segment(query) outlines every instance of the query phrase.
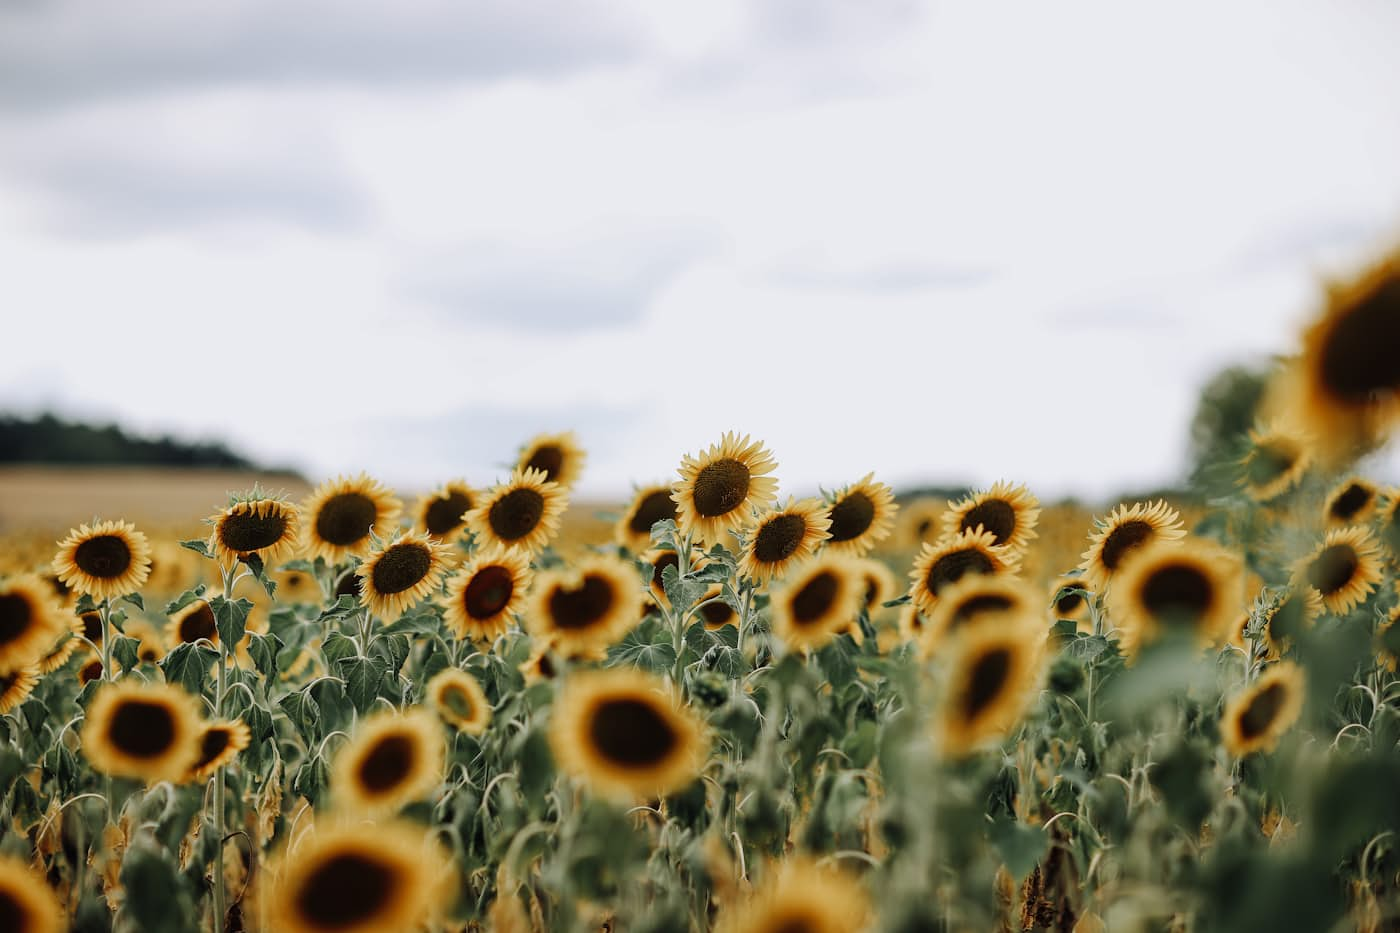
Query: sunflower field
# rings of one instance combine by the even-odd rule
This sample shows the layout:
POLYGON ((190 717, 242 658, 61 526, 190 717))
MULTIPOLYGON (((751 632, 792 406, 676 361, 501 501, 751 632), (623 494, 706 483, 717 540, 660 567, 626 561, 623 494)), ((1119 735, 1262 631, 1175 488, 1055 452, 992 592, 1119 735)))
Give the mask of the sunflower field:
POLYGON ((368 475, 330 479, 300 503, 255 487, 213 504, 199 535, 137 526, 115 515, 77 524, 65 538, 11 536, 0 562, 0 933, 61 931, 723 931, 736 932, 1400 930, 1400 490, 1367 477, 1365 463, 1400 418, 1400 257, 1330 290, 1326 306, 1273 375, 1253 433, 1212 469, 1220 487, 1092 510, 1040 502, 1025 486, 1005 481, 952 500, 900 497, 871 473, 809 499, 778 498, 778 454, 736 432, 679 459, 676 475, 637 488, 606 534, 565 514, 586 456, 571 433, 535 437, 493 486, 448 481, 409 508, 368 475))

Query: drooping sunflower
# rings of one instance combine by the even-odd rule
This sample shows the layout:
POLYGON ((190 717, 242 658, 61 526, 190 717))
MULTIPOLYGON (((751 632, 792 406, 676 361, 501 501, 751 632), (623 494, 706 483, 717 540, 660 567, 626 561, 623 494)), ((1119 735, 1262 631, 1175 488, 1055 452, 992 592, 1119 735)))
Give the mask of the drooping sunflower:
POLYGON ((1318 591, 1327 610, 1335 614, 1344 614, 1367 599, 1381 579, 1381 563, 1379 549, 1372 534, 1367 528, 1353 526, 1328 531, 1323 542, 1313 553, 1295 564, 1295 584, 1311 586, 1318 591))
POLYGON ((202 727, 194 698, 179 687, 126 679, 99 687, 88 708, 81 734, 83 751, 94 769, 113 776, 138 778, 150 783, 182 780, 199 758, 202 727))
POLYGON ((7 673, 37 663, 67 629, 63 618, 53 604, 49 589, 35 576, 23 576, 0 582, 0 673, 7 673))
POLYGON ((1027 638, 1043 636, 1046 628, 1041 604, 1036 594, 1025 583, 1009 576, 973 574, 947 586, 929 613, 924 644, 929 651, 937 651, 947 639, 959 636, 970 628, 986 623, 1005 629, 1017 628, 1025 632, 1027 638))
POLYGON ((582 779, 597 792, 611 797, 648 799, 669 794, 696 779, 708 748, 699 719, 686 706, 680 705, 661 680, 633 669, 620 668, 579 673, 568 680, 551 713, 550 743, 562 771, 582 779))
POLYGON ((723 587, 719 584, 713 584, 697 602, 696 614, 708 631, 718 631, 726 626, 732 625, 738 627, 740 619, 739 613, 723 596, 723 587))
POLYGON ((1051 591, 1051 609, 1056 619, 1066 619, 1079 623, 1087 622, 1091 615, 1091 603, 1092 595, 1089 591, 1087 581, 1081 576, 1073 576, 1065 575, 1056 580, 1051 591))
POLYGON ((520 472, 535 470, 543 473, 546 480, 556 483, 564 490, 570 489, 581 474, 587 453, 578 443, 573 431, 556 434, 541 434, 533 438, 521 449, 516 468, 520 472))
POLYGON ((919 550, 926 544, 936 543, 940 537, 944 514, 948 508, 946 500, 930 497, 921 497, 906 504, 899 513, 896 539, 901 547, 908 550, 919 550))
POLYGON ((1323 513, 1326 524, 1331 527, 1361 524, 1367 521, 1375 511, 1378 498, 1378 490, 1374 484, 1362 478, 1354 477, 1339 484, 1330 492, 1325 503, 1323 513))
POLYGON ((305 551, 309 559, 321 557, 334 566, 352 556, 363 556, 369 551, 373 536, 387 539, 397 527, 402 504, 387 487, 362 472, 358 477, 339 477, 325 482, 316 488, 300 509, 304 523, 305 551))
POLYGON ((951 503, 943 516, 944 536, 949 537, 981 527, 993 535, 993 546, 1010 553, 1022 554, 1036 536, 1035 527, 1040 514, 1039 501, 1023 486, 1015 486, 1003 481, 995 483, 989 490, 975 492, 955 503, 951 503))
POLYGON ((565 653, 585 653, 610 646, 639 622, 643 614, 643 599, 640 579, 631 565, 613 557, 593 556, 577 562, 572 568, 543 571, 537 575, 535 586, 529 601, 528 626, 532 635, 539 639, 551 641, 565 653))
POLYGON ((490 642, 505 634, 511 622, 523 612, 533 578, 528 556, 520 551, 491 548, 475 555, 469 564, 449 581, 445 602, 444 620, 459 638, 490 642))
POLYGON ((946 682, 938 716, 939 742, 944 754, 953 757, 965 756, 984 744, 1002 738, 1019 721, 1033 697, 1040 673, 1041 645, 1028 638, 1022 628, 981 625, 969 627, 958 639, 951 642, 946 682))
POLYGON ((749 522, 753 513, 776 502, 777 479, 767 475, 776 470, 776 461, 762 443, 727 431, 720 441, 695 457, 684 455, 679 470, 680 479, 673 489, 673 499, 677 505, 677 521, 680 529, 707 544, 728 544, 725 534, 737 530, 749 522))
POLYGON ((1135 550, 1120 567, 1107 598, 1111 616, 1120 629, 1122 649, 1131 656, 1143 645, 1169 632, 1191 632, 1201 646, 1221 641, 1241 610, 1242 568, 1236 556, 1205 540, 1158 540, 1135 550))
POLYGON ((492 719, 492 708, 480 684, 474 676, 458 668, 448 667, 433 677, 427 685, 427 698, 440 717, 448 724, 470 735, 482 735, 492 719))
POLYGON ((507 481, 491 488, 465 518, 479 545, 518 549, 532 555, 543 550, 558 533, 560 517, 568 505, 567 493, 561 486, 546 479, 544 472, 537 470, 516 470, 507 481))
POLYGON ((17 933, 60 933, 65 927, 64 912, 46 878, 31 868, 24 860, 12 855, 0 855, 0 922, 5 930, 17 933))
POLYGON ((257 492, 240 497, 209 520, 214 527, 209 543, 220 563, 227 565, 256 556, 268 567, 283 559, 296 547, 299 536, 299 515, 295 506, 281 498, 265 496, 257 492))
POLYGON ((1381 542, 1389 551, 1393 558, 1400 560, 1400 488, 1392 487, 1387 490, 1385 501, 1380 508, 1378 517, 1379 535, 1381 542))
POLYGON ((910 575, 912 582, 909 593, 924 614, 930 614, 942 590, 970 574, 991 575, 1015 571, 1017 556, 997 547, 994 536, 990 531, 974 529, 956 534, 935 545, 926 544, 914 562, 910 575))
POLYGON ((753 526, 745 532, 745 541, 738 566, 739 573, 762 584, 785 574, 789 568, 811 556, 821 542, 828 538, 831 520, 825 506, 816 499, 794 500, 790 498, 785 506, 768 510, 756 518, 753 526))
POLYGON ((81 525, 60 542, 52 566, 54 574, 77 593, 90 595, 97 600, 120 597, 139 590, 149 577, 151 548, 146 536, 129 523, 122 521, 104 521, 91 526, 81 525))
POLYGON ((357 571, 362 581, 360 602, 387 624, 394 622, 408 610, 438 589, 451 564, 451 550, 427 533, 413 532, 372 548, 364 563, 357 571))
POLYGON ((0 674, 0 715, 6 714, 24 702, 32 692, 39 679, 39 668, 31 666, 15 670, 5 674, 0 674))
POLYGON ((773 594, 770 606, 773 631, 792 650, 815 650, 828 643, 856 619, 861 607, 866 585, 859 566, 853 559, 837 553, 823 553, 796 570, 782 590, 773 594))
POLYGON ((405 712, 380 712, 364 719, 350 741, 339 752, 334 761, 331 785, 335 797, 354 811, 377 814, 395 810, 426 795, 440 781, 443 764, 443 736, 438 720, 425 709, 415 708, 405 712))
POLYGON ((651 528, 656 522, 677 519, 677 507, 672 495, 672 488, 668 485, 657 484, 641 488, 636 491, 630 504, 615 526, 614 535, 616 543, 634 553, 640 553, 649 549, 651 545, 651 528))
POLYGON ((203 639, 217 646, 220 642, 215 615, 207 600, 199 599, 192 602, 172 615, 167 625, 167 642, 173 646, 196 642, 203 639))
POLYGON ((203 781, 214 775, 219 768, 231 762, 239 752, 247 748, 250 741, 250 730, 242 720, 221 720, 205 724, 199 738, 200 748, 199 756, 191 770, 190 781, 203 781))
POLYGON ((863 556, 891 535, 899 507, 895 504, 893 490, 886 484, 874 481, 872 472, 836 492, 831 496, 828 512, 831 520, 830 535, 824 546, 828 549, 857 557, 863 556))
POLYGON ((1323 612, 1323 599, 1316 589, 1310 586, 1291 586, 1285 593, 1282 599, 1267 611, 1261 631, 1262 637, 1271 656, 1278 657, 1287 652, 1301 633, 1312 625, 1323 612))
POLYGON ((475 506, 479 493, 461 479, 447 481, 442 486, 419 499, 414 510, 414 529, 422 531, 442 541, 455 540, 466 528, 464 515, 475 506))
POLYGON ((1096 593, 1104 593, 1129 556, 1150 544, 1161 541, 1174 541, 1185 536, 1179 513, 1164 501, 1152 503, 1135 503, 1132 507, 1120 505, 1103 518, 1096 520, 1095 529, 1090 536, 1090 547, 1082 555, 1081 570, 1090 590, 1096 593))
POLYGON ((1240 482, 1247 494, 1256 501, 1263 503, 1272 501, 1296 486, 1308 468, 1311 461, 1306 437, 1278 423, 1252 429, 1249 434, 1250 449, 1241 463, 1240 482))
POLYGON ((1222 743, 1231 754, 1240 757, 1274 748, 1281 736, 1297 721, 1304 702, 1304 678, 1302 670, 1292 663, 1285 661, 1271 665, 1249 686, 1232 697, 1225 706, 1220 723, 1222 743))
POLYGON ((747 898, 737 901, 723 911, 717 926, 718 933, 858 933, 868 928, 872 913, 869 901, 860 883, 848 875, 833 868, 825 868, 806 857, 796 856, 772 865, 773 877, 747 898))

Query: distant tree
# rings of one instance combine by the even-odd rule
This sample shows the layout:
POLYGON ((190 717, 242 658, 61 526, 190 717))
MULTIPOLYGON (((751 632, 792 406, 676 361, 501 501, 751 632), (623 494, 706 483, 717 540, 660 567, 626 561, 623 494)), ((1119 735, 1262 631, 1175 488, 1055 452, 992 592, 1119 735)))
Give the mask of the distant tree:
POLYGON ((249 469, 257 465, 218 442, 187 442, 168 436, 146 438, 130 435, 114 424, 92 425, 67 421, 47 413, 34 418, 0 415, 0 463, 96 464, 155 465, 249 469))

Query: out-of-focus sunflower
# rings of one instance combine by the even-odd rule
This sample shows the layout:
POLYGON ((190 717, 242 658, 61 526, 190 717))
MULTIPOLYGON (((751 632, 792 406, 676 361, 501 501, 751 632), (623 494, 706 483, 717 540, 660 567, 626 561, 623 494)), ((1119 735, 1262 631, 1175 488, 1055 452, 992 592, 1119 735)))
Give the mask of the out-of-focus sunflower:
POLYGON ((446 546, 427 534, 415 532, 400 537, 388 543, 381 543, 372 549, 358 572, 361 579, 361 603, 387 624, 394 622, 408 610, 438 589, 450 566, 452 553, 446 546))
POLYGON ((856 619, 864 597, 865 581, 856 560, 837 553, 823 553, 797 569, 791 576, 782 590, 773 594, 770 605, 773 631, 789 648, 796 650, 815 650, 827 644, 856 619))
POLYGON ((1317 590, 1310 586, 1290 586, 1283 596, 1265 615, 1261 631, 1263 640, 1272 657, 1279 657, 1288 651, 1301 633, 1312 626, 1323 610, 1323 600, 1317 590))
POLYGON ((911 601, 900 608, 897 623, 898 630, 902 639, 907 642, 920 643, 927 629, 927 623, 916 602, 911 601))
POLYGON ((679 480, 673 489, 673 498, 677 505, 677 521, 681 530, 708 544, 730 544, 725 539, 726 534, 748 524, 753 513, 776 502, 777 479, 767 475, 776 469, 776 461, 762 443, 727 431, 720 441, 696 456, 684 455, 679 470, 679 480))
POLYGON ((536 470, 542 472, 546 480, 557 483, 564 490, 570 489, 581 475, 587 452, 578 444, 575 432, 567 431, 562 433, 537 435, 522 448, 516 466, 518 471, 536 470))
POLYGON ((296 546, 299 535, 299 516, 295 506, 280 498, 265 496, 256 492, 237 499, 210 519, 214 527, 209 543, 221 564, 229 565, 256 555, 269 567, 286 557, 296 546))
POLYGON ((39 669, 32 666, 14 670, 0 675, 0 715, 6 714, 24 702, 32 692, 39 679, 39 669))
POLYGON ((461 479, 447 481, 442 486, 419 499, 414 510, 414 528, 443 541, 452 541, 466 530, 465 514, 475 507, 479 493, 461 479))
POLYGON ((656 484, 638 489, 627 509, 619 519, 614 530, 614 536, 618 545, 634 553, 641 553, 651 547, 651 528, 657 522, 669 519, 676 520, 677 510, 670 485, 656 484))
POLYGON ((944 514, 947 510, 947 501, 933 497, 921 497, 908 502, 899 512, 895 539, 902 549, 919 551, 925 544, 937 543, 940 537, 944 514))
POLYGON ((63 667, 83 644, 82 640, 83 626, 78 618, 72 617, 69 625, 62 629, 57 637, 36 663, 39 674, 49 674, 63 667))
POLYGON ((304 523, 305 551, 309 558, 321 557, 334 566, 352 556, 364 556, 371 546, 372 536, 387 539, 397 527, 402 504, 387 487, 363 473, 355 477, 339 477, 325 482, 316 488, 300 509, 304 523))
POLYGON ((1292 663, 1285 661, 1271 665, 1250 685, 1232 697, 1225 705, 1220 724, 1222 743, 1231 754, 1240 757, 1274 748, 1281 736, 1296 722, 1303 707, 1305 682, 1302 670, 1292 663))
POLYGON ((1051 589, 1051 610, 1056 619, 1065 619, 1084 624, 1091 619, 1091 595, 1087 581, 1081 576, 1064 575, 1057 579, 1051 589))
POLYGON ((167 625, 167 642, 173 646, 195 642, 204 639, 215 645, 219 645, 219 637, 215 615, 207 600, 199 599, 192 602, 172 615, 167 625))
POLYGON ((104 626, 101 614, 95 611, 81 613, 77 618, 78 630, 82 637, 94 648, 100 652, 104 641, 104 626))
POLYGON ((1400 664, 1400 615, 1400 606, 1397 606, 1377 629, 1375 635, 1375 641, 1378 657, 1383 666, 1388 670, 1394 672, 1400 664))
MULTIPOLYGON (((679 555, 674 550, 657 548, 643 553, 640 558, 641 571, 652 600, 657 607, 663 610, 672 608, 664 587, 664 572, 667 567, 676 567, 679 571, 679 555)), ((693 548, 688 559, 688 569, 693 572, 706 566, 709 560, 693 548)))
POLYGON ((482 735, 491 721, 492 708, 479 682, 470 674, 458 668, 448 667, 436 674, 427 685, 427 698, 440 717, 448 724, 471 735, 482 735))
POLYGON ((740 619, 739 613, 723 596, 722 585, 715 583, 705 592, 697 603, 696 614, 708 631, 717 631, 729 625, 738 627, 740 619))
POLYGON ((1090 536, 1090 547, 1083 553, 1082 574, 1094 593, 1103 593, 1131 555, 1152 543, 1177 540, 1185 536, 1179 514, 1164 501, 1152 503, 1135 503, 1132 507, 1120 505, 1103 518, 1096 520, 1096 528, 1090 536))
POLYGON ((1367 521, 1375 511, 1378 498, 1378 490, 1374 484, 1364 479, 1354 477, 1339 484, 1329 493, 1323 509, 1324 520, 1329 527, 1336 527, 1361 524, 1367 521))
POLYGON ((1400 560, 1400 488, 1392 487, 1386 490, 1385 500, 1379 510, 1377 519, 1380 541, 1395 559, 1400 560))
POLYGON ((831 520, 824 505, 816 499, 790 500, 785 506, 774 508, 757 517, 753 526, 745 532, 746 541, 738 565, 739 573, 762 584, 784 575, 791 566, 811 556, 821 542, 827 538, 831 520))
POLYGON ((104 521, 91 526, 81 525, 60 542, 52 566, 54 574, 77 593, 90 595, 97 600, 120 597, 141 589, 149 576, 151 547, 146 536, 129 523, 122 521, 104 521))
POLYGON ((125 626, 125 635, 138 641, 137 652, 138 660, 143 663, 157 663, 164 655, 164 645, 159 633, 154 626, 140 619, 128 620, 125 626))
POLYGON ((1381 563, 1379 549, 1369 530, 1362 527, 1347 527, 1329 531, 1321 545, 1310 555, 1296 563, 1294 570, 1295 584, 1311 586, 1318 591, 1327 610, 1335 614, 1344 614, 1367 599, 1381 579, 1381 563))
POLYGON ((445 602, 444 620, 459 638, 489 642, 506 633, 511 621, 523 612, 533 577, 528 555, 518 551, 490 548, 476 554, 468 565, 449 581, 445 602))
POLYGON ((544 473, 538 470, 516 470, 507 481, 491 488, 465 516, 466 522, 480 546, 518 549, 532 555, 543 550, 558 533, 561 516, 568 504, 567 494, 563 487, 546 479, 544 473))
POLYGON ((1035 526, 1040 514, 1039 501, 1023 486, 1014 486, 1005 482, 997 482, 988 490, 975 492, 955 503, 951 503, 943 516, 944 535, 948 537, 982 528, 994 536, 993 546, 1011 553, 1021 554, 1036 536, 1035 526))
POLYGON ((7 673, 37 663, 56 642, 68 627, 54 605, 48 588, 35 576, 23 576, 0 582, 0 673, 7 673))
POLYGON ((1039 679, 1042 645, 1027 637, 1023 628, 983 625, 969 627, 961 637, 951 642, 946 683, 938 715, 939 746, 949 757, 963 757, 985 744, 1003 737, 1019 721, 1033 697, 1039 679))
POLYGON ((89 683, 102 678, 104 667, 101 658, 93 658, 83 663, 78 669, 77 675, 80 688, 89 683))
POLYGON ((17 933, 59 933, 66 927, 63 909, 46 879, 20 858, 12 855, 0 855, 0 919, 3 923, 3 929, 17 933))
POLYGON ((149 783, 164 781, 180 782, 199 758, 202 727, 194 697, 178 687, 126 679, 99 687, 88 708, 81 734, 83 752, 94 769, 103 774, 141 779, 149 783))
POLYGON ((598 793, 621 798, 649 799, 674 792, 697 778, 708 747, 700 722, 687 706, 680 705, 661 680, 632 669, 617 669, 579 673, 570 678, 551 712, 550 743, 562 771, 582 779, 598 793))
POLYGON ((560 673, 560 668, 555 659, 552 645, 549 640, 536 638, 533 642, 531 653, 524 662, 519 665, 519 669, 527 685, 556 679, 560 673))
POLYGON ((191 770, 190 779, 194 781, 203 781, 214 775, 219 768, 233 761, 239 752, 247 748, 250 741, 250 730, 242 720, 222 720, 205 724, 199 739, 200 747, 199 756, 191 770))
POLYGON ((277 586, 275 595, 278 602, 290 605, 301 605, 319 603, 324 595, 314 575, 302 570, 284 570, 273 575, 277 586))
POLYGON ((1042 637, 1046 629, 1040 598, 1025 583, 1009 576, 991 576, 974 574, 948 585, 929 613, 925 639, 926 649, 936 652, 946 640, 984 623, 1007 629, 1017 628, 1027 633, 1026 638, 1042 637))
POLYGON ((403 712, 380 712, 364 719, 350 741, 339 752, 334 761, 331 785, 335 797, 353 811, 378 814, 396 810, 424 796, 440 782, 443 764, 443 735, 437 719, 425 710, 418 708, 403 712))
POLYGON ((1111 617, 1120 629, 1123 650, 1131 656, 1143 645, 1169 632, 1190 632, 1202 646, 1221 642, 1241 610, 1242 568, 1236 556, 1202 539, 1185 541, 1159 540, 1136 550, 1120 568, 1107 598, 1111 617))
POLYGON ((874 558, 861 558, 856 565, 864 583, 864 590, 862 596, 862 606, 871 618, 882 609, 884 604, 897 596, 898 583, 893 572, 885 562, 874 558))
POLYGON ((868 928, 872 913, 868 898, 857 880, 833 868, 824 868, 804 856, 796 856, 770 866, 774 875, 749 897, 735 902, 722 911, 717 929, 720 933, 858 933, 868 928))
POLYGON ((1250 430, 1250 448, 1241 463, 1240 483, 1250 497, 1259 502, 1270 502, 1295 487, 1311 464, 1307 438, 1280 423, 1273 423, 1250 430))
POLYGON ((911 580, 910 595, 925 615, 930 614, 942 590, 970 574, 991 575, 1015 571, 1015 555, 996 547, 993 534, 985 530, 974 530, 954 534, 935 546, 926 544, 915 560, 910 575, 911 580))
POLYGON ((824 546, 828 549, 857 557, 862 556, 889 537, 893 529, 898 507, 895 503, 892 489, 886 484, 874 481, 872 472, 855 482, 837 491, 831 497, 828 512, 831 520, 830 535, 824 546))
POLYGON ((579 561, 571 568, 543 571, 538 574, 530 597, 527 623, 532 635, 538 639, 551 641, 566 653, 584 653, 609 647, 639 622, 643 613, 643 599, 640 579, 631 565, 613 557, 593 556, 579 561))

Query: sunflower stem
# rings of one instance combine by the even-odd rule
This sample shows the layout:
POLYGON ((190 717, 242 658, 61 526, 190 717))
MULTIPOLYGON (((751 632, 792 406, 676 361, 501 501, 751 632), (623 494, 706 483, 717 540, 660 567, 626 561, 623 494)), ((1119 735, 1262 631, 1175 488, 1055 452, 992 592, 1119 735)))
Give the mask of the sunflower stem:
MULTIPOLYGON (((226 782, 224 765, 220 765, 215 772, 214 821, 216 843, 214 881, 214 906, 213 933, 223 933, 225 920, 225 905, 224 852, 226 782)), ((220 638, 219 666, 215 700, 215 719, 222 717, 227 687, 228 670, 227 665, 229 646, 220 638)), ((222 574, 225 601, 231 598, 235 583, 234 572, 235 566, 222 574)))

